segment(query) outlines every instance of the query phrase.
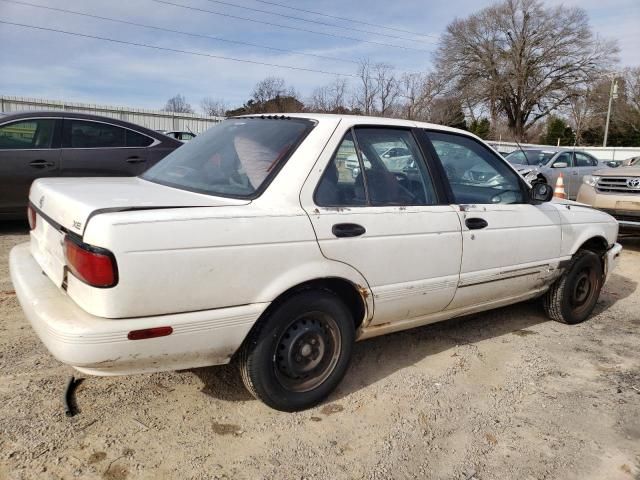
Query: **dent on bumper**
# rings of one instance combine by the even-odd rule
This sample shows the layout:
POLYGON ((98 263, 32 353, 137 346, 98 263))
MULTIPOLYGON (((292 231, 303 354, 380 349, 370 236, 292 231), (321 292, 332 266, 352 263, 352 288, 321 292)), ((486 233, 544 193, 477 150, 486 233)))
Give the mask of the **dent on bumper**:
POLYGON ((29 250, 29 243, 16 246, 12 249, 9 260, 11 277, 17 296, 26 316, 41 340, 55 358, 84 372, 99 375, 113 375, 190 368, 227 363, 233 354, 237 350, 255 322, 266 308, 268 303, 255 304, 212 310, 138 318, 118 319, 105 319, 88 314, 74 303, 68 296, 44 275, 29 250), (143 340, 127 340, 128 331, 171 325, 173 333, 167 336, 143 340))

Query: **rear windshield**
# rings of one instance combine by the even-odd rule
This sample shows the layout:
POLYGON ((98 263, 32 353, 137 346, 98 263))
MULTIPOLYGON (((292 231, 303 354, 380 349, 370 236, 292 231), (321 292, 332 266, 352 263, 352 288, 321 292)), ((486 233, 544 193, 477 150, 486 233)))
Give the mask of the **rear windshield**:
POLYGON ((146 180, 182 189, 213 195, 246 198, 253 198, 262 191, 290 155, 313 127, 315 123, 306 119, 237 118, 223 121, 174 151, 141 176, 146 180))
POLYGON ((545 165, 551 157, 555 155, 555 152, 551 152, 536 150, 526 150, 524 151, 515 151, 506 156, 506 160, 512 164, 521 165, 519 164, 528 165, 545 165))

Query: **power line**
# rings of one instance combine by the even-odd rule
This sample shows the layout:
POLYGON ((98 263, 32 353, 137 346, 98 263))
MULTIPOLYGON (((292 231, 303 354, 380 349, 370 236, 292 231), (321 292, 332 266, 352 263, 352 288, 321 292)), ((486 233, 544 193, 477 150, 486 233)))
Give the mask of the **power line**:
POLYGON ((358 61, 323 55, 302 52, 261 45, 253 43, 226 39, 219 37, 203 34, 199 34, 138 23, 119 19, 59 8, 30 3, 17 0, 0 0, 4 2, 9 3, 54 11, 86 17, 139 27, 200 38, 205 38, 218 41, 256 47, 281 52, 314 57, 324 59, 349 63, 358 64, 358 61))
POLYGON ((85 34, 63 30, 0 20, 0 24, 10 25, 19 27, 59 33, 74 36, 99 40, 120 44, 135 46, 158 50, 191 55, 238 62, 266 66, 330 75, 357 78, 358 76, 354 74, 335 72, 270 63, 217 55, 200 52, 164 47, 142 43, 132 42, 105 37, 85 34))
POLYGON ((267 4, 289 9, 322 16, 335 19, 376 27, 416 35, 438 39, 438 36, 415 32, 415 31, 406 30, 377 24, 370 23, 350 18, 337 16, 290 6, 275 2, 264 0, 254 0, 261 3, 267 4))
POLYGON ((227 17, 260 24, 310 33, 326 36, 345 39, 382 46, 414 51, 418 51, 428 53, 432 51, 404 46, 394 44, 390 44, 363 39, 359 38, 307 29, 259 20, 213 11, 192 6, 170 2, 165 0, 150 0, 158 3, 175 6, 186 9, 227 17))
POLYGON ((301 17, 289 15, 272 11, 255 8, 220 0, 207 0, 209 2, 243 9, 247 10, 281 17, 305 22, 315 24, 337 28, 346 29, 357 32, 371 34, 396 39, 410 41, 415 41, 417 40, 405 37, 366 30, 343 26, 332 23, 323 22, 318 20, 312 20, 301 17))

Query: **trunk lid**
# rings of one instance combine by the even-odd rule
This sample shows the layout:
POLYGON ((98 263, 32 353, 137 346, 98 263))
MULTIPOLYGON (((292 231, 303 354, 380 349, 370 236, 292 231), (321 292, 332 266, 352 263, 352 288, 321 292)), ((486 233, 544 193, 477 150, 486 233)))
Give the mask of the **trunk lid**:
POLYGON ((101 212, 160 208, 206 207, 231 206, 248 204, 250 200, 244 200, 210 196, 178 189, 151 182, 135 177, 116 177, 112 178, 56 178, 37 180, 33 183, 30 193, 30 201, 40 213, 45 215, 50 220, 67 230, 82 236, 88 220, 94 215, 101 212))
POLYGON ((165 186, 134 177, 126 178, 53 178, 36 180, 31 187, 29 199, 37 211, 38 216, 35 229, 31 231, 31 253, 45 273, 56 285, 61 286, 64 281, 64 272, 66 263, 64 253, 64 240, 65 232, 71 232, 81 237, 90 218, 100 213, 116 211, 165 208, 207 207, 231 206, 249 204, 250 200, 244 200, 210 196, 165 186))

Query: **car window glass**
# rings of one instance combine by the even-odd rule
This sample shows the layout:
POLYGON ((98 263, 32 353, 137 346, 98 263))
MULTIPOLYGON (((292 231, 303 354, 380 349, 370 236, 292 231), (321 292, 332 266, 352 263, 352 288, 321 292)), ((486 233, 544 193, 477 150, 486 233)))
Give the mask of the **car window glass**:
POLYGON ((353 137, 351 131, 345 136, 325 170, 316 191, 315 198, 316 203, 321 206, 352 206, 365 205, 367 202, 363 182, 356 183, 356 178, 360 171, 360 166, 353 137))
POLYGON ((499 158, 485 146, 471 138, 461 135, 427 131, 427 133, 443 166, 453 192, 455 202, 459 204, 498 204, 502 203, 511 204, 524 202, 525 196, 518 176, 499 158))
POLYGON ((516 164, 518 165, 523 164, 527 164, 528 163, 524 153, 521 151, 516 151, 511 153, 505 157, 507 161, 508 161, 512 164, 516 164))
POLYGON ((70 119, 64 121, 69 123, 70 137, 70 141, 66 146, 73 148, 109 148, 122 147, 126 146, 125 136, 126 130, 122 128, 112 125, 103 123, 70 119))
POLYGON ((0 127, 0 149, 43 149, 51 146, 55 125, 55 119, 36 119, 16 122, 0 127))
POLYGON ((559 163, 566 163, 568 167, 572 167, 572 156, 570 153, 566 152, 558 155, 555 160, 554 159, 553 165, 557 165, 559 163))
POLYGON ((357 128, 355 132, 360 158, 356 152, 356 144, 351 132, 347 133, 326 169, 316 191, 315 203, 322 206, 356 206, 431 205, 437 202, 432 182, 423 159, 411 132, 407 130, 378 128, 357 128))
POLYGON ((356 183, 364 181, 366 188, 369 203, 374 206, 415 205, 432 205, 437 203, 432 182, 427 170, 426 165, 411 131, 402 129, 360 127, 355 129, 357 144, 364 162, 364 172, 360 172, 356 177, 356 183))
POLYGON ((126 130, 126 147, 147 147, 153 143, 153 139, 147 136, 131 130, 126 130))
POLYGON ((307 119, 289 118, 232 118, 217 124, 174 151, 142 175, 144 179, 166 185, 207 194, 247 198, 255 195, 268 183, 315 124, 307 119))
POLYGON ((588 167, 597 166, 597 162, 594 162, 595 159, 587 155, 582 153, 576 152, 575 155, 575 166, 578 167, 588 167))

